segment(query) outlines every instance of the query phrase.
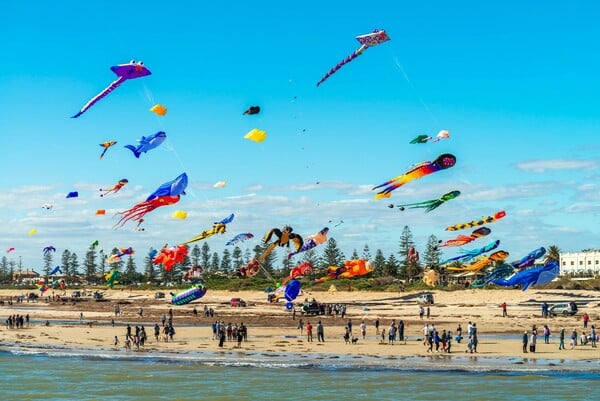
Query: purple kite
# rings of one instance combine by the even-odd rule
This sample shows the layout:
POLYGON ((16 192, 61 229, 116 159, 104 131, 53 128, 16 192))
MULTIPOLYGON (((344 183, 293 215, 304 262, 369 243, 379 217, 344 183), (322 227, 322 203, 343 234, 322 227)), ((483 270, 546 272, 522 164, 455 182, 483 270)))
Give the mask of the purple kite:
POLYGON ((350 55, 336 65, 328 72, 321 79, 316 85, 318 86, 326 80, 343 66, 353 60, 364 52, 367 48, 375 46, 390 40, 390 38, 384 30, 374 30, 373 33, 357 36, 356 38, 362 46, 356 50, 350 55))
POLYGON ((151 75, 151 73, 143 64, 143 62, 137 62, 133 60, 128 63, 110 67, 110 69, 119 77, 101 92, 86 103, 80 111, 71 118, 78 118, 97 102, 115 89, 128 79, 133 79, 151 75))

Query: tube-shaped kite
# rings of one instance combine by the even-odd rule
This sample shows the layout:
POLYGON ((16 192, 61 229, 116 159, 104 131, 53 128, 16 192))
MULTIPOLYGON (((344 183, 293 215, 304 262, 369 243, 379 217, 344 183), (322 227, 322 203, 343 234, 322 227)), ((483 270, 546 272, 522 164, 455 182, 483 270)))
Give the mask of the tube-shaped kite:
POLYGON ((327 242, 327 236, 329 229, 328 227, 325 227, 317 233, 314 234, 305 239, 303 244, 300 249, 296 251, 288 253, 288 261, 293 256, 299 253, 307 251, 314 248, 319 245, 327 242))
POLYGON ((189 303, 197 299, 201 298, 206 294, 207 290, 203 283, 199 283, 194 285, 187 290, 178 294, 170 293, 172 297, 171 300, 171 304, 181 306, 189 303))
POLYGON ((471 242, 481 237, 489 235, 492 231, 486 227, 481 227, 476 229, 469 235, 459 235, 455 238, 446 241, 438 247, 446 247, 461 246, 471 242))
POLYGON ((416 165, 404 174, 395 177, 379 185, 372 188, 373 190, 384 187, 383 189, 375 195, 375 199, 389 198, 392 191, 411 181, 439 171, 447 169, 454 166, 456 162, 456 157, 451 154, 442 154, 433 161, 428 161, 420 163, 416 165))
POLYGON ((485 267, 493 262, 498 261, 504 261, 509 255, 509 253, 503 250, 500 250, 495 252, 488 256, 483 256, 479 258, 470 264, 464 267, 446 267, 446 269, 450 271, 471 272, 477 272, 481 270, 485 267))
POLYGON ((151 75, 151 73, 143 64, 143 62, 137 62, 133 60, 130 63, 109 67, 118 77, 115 81, 85 104, 81 110, 71 118, 78 118, 97 102, 110 93, 128 79, 133 79, 151 75))
POLYGON ((431 211, 435 209, 444 203, 448 201, 456 198, 460 195, 460 191, 455 190, 444 194, 439 198, 420 202, 405 204, 397 205, 391 204, 387 207, 393 208, 396 207, 401 211, 403 211, 407 208, 411 209, 418 208, 425 208, 426 213, 431 211))
POLYGON ((499 245, 501 241, 497 240, 490 243, 481 248, 470 250, 462 250, 463 254, 457 256, 443 261, 438 264, 443 265, 455 261, 459 260, 468 261, 482 254, 490 251, 496 249, 499 245))
POLYGON ((251 233, 242 233, 238 234, 233 238, 226 243, 226 245, 234 245, 238 243, 254 237, 255 236, 251 233))
POLYGON ((476 220, 469 222, 446 227, 445 230, 448 231, 455 231, 478 226, 494 222, 506 216, 506 211, 500 211, 493 214, 495 215, 484 217, 480 220, 476 220))

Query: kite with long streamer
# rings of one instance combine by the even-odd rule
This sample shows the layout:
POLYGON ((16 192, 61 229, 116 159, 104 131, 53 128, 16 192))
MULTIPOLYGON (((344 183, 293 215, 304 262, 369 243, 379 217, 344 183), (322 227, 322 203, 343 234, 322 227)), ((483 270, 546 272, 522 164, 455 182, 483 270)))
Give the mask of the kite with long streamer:
POLYGON ((490 251, 496 249, 499 245, 501 241, 497 240, 490 243, 481 248, 470 250, 462 250, 462 254, 452 258, 443 261, 438 264, 442 265, 459 260, 468 261, 482 254, 490 251))
POLYGON ((457 237, 448 240, 442 243, 439 247, 446 247, 461 246, 471 242, 481 237, 489 235, 492 231, 486 227, 481 227, 476 229, 469 235, 458 235, 457 237))
POLYGON ((482 219, 446 227, 445 230, 448 231, 455 231, 478 226, 494 222, 506 216, 506 211, 500 211, 491 216, 483 217, 482 219))
POLYGON ((479 258, 470 264, 464 267, 446 267, 446 269, 450 271, 469 272, 477 272, 481 270, 488 265, 494 262, 504 261, 509 255, 509 253, 503 250, 500 250, 493 253, 488 256, 483 256, 479 258))
POLYGON ((397 205, 391 204, 387 207, 392 208, 397 207, 400 211, 404 211, 407 207, 409 209, 420 208, 424 208, 426 213, 431 211, 435 209, 444 203, 448 201, 456 198, 460 195, 460 191, 455 190, 444 194, 439 198, 420 202, 405 204, 397 205))

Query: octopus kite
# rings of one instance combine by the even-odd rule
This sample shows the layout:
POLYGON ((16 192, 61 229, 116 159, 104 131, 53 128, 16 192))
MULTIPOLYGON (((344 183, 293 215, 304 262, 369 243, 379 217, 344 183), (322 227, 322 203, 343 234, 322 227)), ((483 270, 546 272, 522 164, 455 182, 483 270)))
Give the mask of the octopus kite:
POLYGON ((484 217, 480 220, 476 220, 466 223, 449 226, 444 229, 447 231, 455 231, 464 229, 478 226, 494 222, 506 216, 506 211, 500 211, 491 216, 484 217))
POLYGON ((439 199, 435 199, 419 202, 407 204, 397 205, 391 204, 387 207, 391 208, 398 207, 400 211, 404 211, 406 207, 410 209, 419 208, 425 208, 426 213, 431 211, 435 209, 444 203, 448 201, 456 198, 460 195, 460 191, 456 190, 442 195, 439 199))
POLYGON ((486 227, 481 227, 476 229, 469 235, 459 235, 455 238, 446 241, 438 247, 446 247, 461 246, 471 242, 481 237, 489 235, 492 231, 486 227))
POLYGON ((101 160, 109 148, 117 144, 117 141, 107 141, 102 143, 99 146, 103 147, 104 149, 100 155, 100 157, 99 157, 101 160))
POLYGON ((189 240, 182 243, 183 245, 199 241, 207 238, 215 234, 224 234, 226 231, 226 225, 231 222, 234 218, 234 214, 231 215, 222 220, 218 222, 214 222, 212 228, 204 231, 197 236, 189 240))
POLYGON ((321 84, 342 67, 346 64, 350 62, 362 54, 367 48, 376 46, 382 43, 386 42, 390 40, 390 38, 387 33, 383 30, 374 30, 372 33, 358 36, 356 38, 361 45, 361 47, 356 50, 351 54, 333 67, 322 77, 316 85, 317 87, 321 84))
POLYGON ((56 248, 54 246, 50 245, 43 248, 43 255, 45 256, 51 252, 55 252, 56 250, 56 248))
POLYGON ((143 62, 137 62, 133 60, 130 63, 113 66, 110 69, 119 77, 101 92, 86 103, 80 111, 71 118, 78 118, 97 102, 106 96, 128 79, 133 79, 151 75, 151 73, 143 64, 143 62))
POLYGON ((188 247, 184 245, 180 245, 170 248, 164 247, 153 260, 153 264, 161 264, 165 267, 165 271, 169 272, 176 263, 180 263, 184 260, 188 253, 188 247))
POLYGON ((117 223, 116 222, 115 228, 121 227, 130 220, 136 221, 141 223, 145 215, 159 207, 175 204, 180 200, 181 195, 185 195, 185 190, 188 183, 188 178, 186 173, 183 173, 173 180, 163 184, 147 197, 146 201, 137 204, 128 210, 122 212, 118 212, 117 215, 123 215, 117 223))
POLYGON ((432 143, 440 141, 442 139, 446 139, 450 138, 450 132, 446 130, 442 130, 441 129, 435 138, 427 135, 418 135, 417 137, 410 141, 410 144, 420 144, 429 142, 432 143))
POLYGON ((110 193, 115 193, 117 192, 124 186, 128 183, 128 179, 123 178, 116 184, 111 188, 109 189, 99 189, 99 191, 103 192, 99 195, 102 197, 110 193))
POLYGON ((433 173, 453 167, 456 162, 455 156, 451 154, 442 154, 433 161, 422 162, 416 165, 411 169, 402 175, 393 178, 379 185, 372 188, 374 190, 383 187, 385 187, 375 195, 375 199, 389 198, 391 196, 391 192, 396 189, 412 180, 420 178, 433 173))
POLYGON ((329 229, 328 227, 325 227, 317 233, 310 236, 306 239, 300 249, 296 251, 288 253, 287 260, 291 259, 291 257, 295 255, 309 250, 314 248, 319 245, 327 242, 327 236, 329 229))

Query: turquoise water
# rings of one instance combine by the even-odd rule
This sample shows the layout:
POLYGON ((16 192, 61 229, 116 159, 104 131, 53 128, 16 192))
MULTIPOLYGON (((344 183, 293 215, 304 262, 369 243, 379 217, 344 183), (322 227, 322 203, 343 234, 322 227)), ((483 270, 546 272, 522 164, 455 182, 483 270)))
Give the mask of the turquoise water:
POLYGON ((274 400, 435 400, 566 400, 597 399, 600 394, 600 362, 531 361, 522 359, 426 358, 380 358, 357 357, 342 358, 325 355, 309 358, 302 355, 270 354, 259 353, 243 356, 236 353, 199 353, 159 354, 114 352, 110 350, 54 348, 26 348, 0 346, 0 400, 274 400))

